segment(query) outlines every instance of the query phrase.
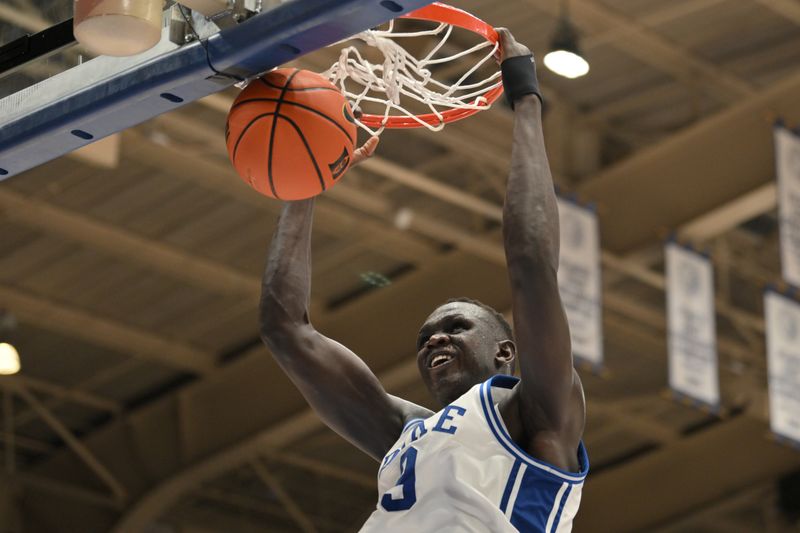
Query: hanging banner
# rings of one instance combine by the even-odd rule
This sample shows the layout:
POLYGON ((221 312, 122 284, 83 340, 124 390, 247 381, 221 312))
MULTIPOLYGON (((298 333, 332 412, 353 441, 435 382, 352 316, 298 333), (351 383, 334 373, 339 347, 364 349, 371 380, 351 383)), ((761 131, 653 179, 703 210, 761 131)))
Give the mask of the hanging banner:
POLYGON ((667 289, 669 370, 669 384, 673 391, 704 404, 716 410, 719 404, 719 384, 716 342, 713 268, 709 259, 672 241, 665 246, 667 289))
POLYGON ((770 427, 775 434, 800 445, 800 303, 775 291, 770 290, 765 293, 765 310, 770 416, 770 427))
POLYGON ((558 202, 560 231, 560 261, 558 275, 559 288, 570 327, 573 354, 577 359, 589 364, 596 369, 602 368, 603 361, 601 278, 599 230, 597 215, 593 210, 559 198, 558 202))
POLYGON ((800 136, 781 126, 777 126, 774 131, 776 170, 778 185, 778 207, 780 227, 780 241, 782 272, 783 279, 796 287, 800 287, 800 136))

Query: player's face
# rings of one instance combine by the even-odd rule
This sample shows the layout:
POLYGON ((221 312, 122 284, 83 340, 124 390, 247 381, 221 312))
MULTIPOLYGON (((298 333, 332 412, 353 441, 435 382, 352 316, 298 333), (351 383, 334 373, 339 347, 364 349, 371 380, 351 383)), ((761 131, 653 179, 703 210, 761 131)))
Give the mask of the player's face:
POLYGON ((499 372, 503 362, 497 359, 502 334, 494 318, 483 308, 467 302, 452 302, 437 308, 427 319, 420 330, 417 345, 417 364, 423 379, 431 394, 443 405, 447 405, 469 390, 472 386, 485 380, 499 372))

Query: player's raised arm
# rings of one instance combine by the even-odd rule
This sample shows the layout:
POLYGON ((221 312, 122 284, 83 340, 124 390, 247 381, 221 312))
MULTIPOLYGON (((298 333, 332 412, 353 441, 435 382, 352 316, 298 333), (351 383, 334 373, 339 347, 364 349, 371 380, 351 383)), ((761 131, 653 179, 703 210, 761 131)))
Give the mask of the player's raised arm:
POLYGON ((515 109, 511 163, 503 216, 504 242, 512 293, 515 336, 522 383, 521 395, 523 420, 531 421, 536 429, 552 431, 555 438, 569 433, 568 441, 582 430, 584 410, 581 386, 573 367, 569 329, 558 290, 559 230, 556 197, 545 148, 541 119, 541 103, 532 55, 527 48, 517 43, 508 31, 500 29, 505 90, 515 109))
MULTIPOLYGON (((260 322, 262 338, 280 365, 313 408, 328 426, 377 460, 381 459, 398 437, 407 418, 414 416, 427 416, 427 410, 388 394, 365 363, 346 347, 316 331, 310 321, 308 311, 311 278, 310 251, 314 199, 285 203, 272 240, 263 280, 260 308, 260 322)), ((354 156, 354 162, 370 154, 377 143, 372 140, 354 156)))

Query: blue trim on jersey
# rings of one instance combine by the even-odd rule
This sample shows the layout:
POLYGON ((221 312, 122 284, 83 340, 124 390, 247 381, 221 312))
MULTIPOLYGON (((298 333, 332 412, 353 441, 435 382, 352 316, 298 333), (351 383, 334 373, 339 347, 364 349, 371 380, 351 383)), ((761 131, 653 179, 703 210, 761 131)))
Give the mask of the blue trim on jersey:
POLYGON ((420 421, 424 421, 424 419, 420 418, 414 418, 409 420, 408 420, 401 431, 401 435, 413 424, 420 421))
POLYGON ((573 486, 571 483, 567 488, 565 492, 562 497, 557 514, 554 521, 551 531, 557 531, 563 511, 571 493, 573 486))
POLYGON ((550 476, 543 476, 540 471, 535 468, 527 468, 521 480, 519 491, 510 513, 508 513, 510 523, 519 531, 529 532, 552 533, 556 531, 571 490, 578 485, 550 476))
POLYGON ((579 442, 578 453, 579 466, 582 470, 578 473, 568 472, 533 458, 518 445, 508 434, 504 424, 494 405, 492 398, 491 387, 496 386, 507 389, 511 389, 519 382, 519 378, 505 375, 495 375, 480 386, 480 397, 484 415, 491 431, 500 444, 513 456, 529 465, 554 475, 571 483, 580 483, 584 481, 589 468, 588 456, 583 442, 579 442))
POLYGON ((535 469, 529 469, 525 471, 513 509, 509 517, 509 522, 520 532, 533 532, 550 533, 550 531, 545 531, 548 520, 553 508, 558 503, 554 501, 558 490, 566 481, 547 480, 543 483, 540 476, 536 475, 535 469))
POLYGON ((516 460, 510 472, 509 477, 502 496, 500 504, 500 510, 505 514, 509 499, 518 474, 521 463, 522 461, 516 460))

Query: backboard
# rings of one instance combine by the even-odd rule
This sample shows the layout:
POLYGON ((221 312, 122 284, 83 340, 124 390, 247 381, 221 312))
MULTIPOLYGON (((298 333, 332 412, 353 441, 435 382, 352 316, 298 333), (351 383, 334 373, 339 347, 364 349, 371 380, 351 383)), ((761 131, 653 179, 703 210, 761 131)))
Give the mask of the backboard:
MULTIPOLYGON (((428 4, 428 0, 290 0, 283 2, 255 2, 263 7, 260 12, 239 23, 221 29, 195 12, 190 19, 200 40, 190 38, 186 43, 174 38, 175 25, 170 23, 176 14, 167 1, 161 40, 155 47, 139 55, 124 58, 102 56, 83 61, 83 55, 72 50, 70 57, 56 67, 64 70, 5 95, 0 94, 0 181, 102 138, 218 91, 310 52, 428 4)), ((50 36, 35 35, 17 46, 29 50, 46 37, 61 45, 55 53, 69 55, 74 44, 64 30, 70 25, 68 20, 59 27, 49 26, 50 36)), ((7 71, 13 68, 12 77, 23 67, 41 68, 46 55, 20 66, 8 61, 8 48, 0 52, 0 69, 7 71)), ((0 87, 12 83, 0 71, 0 87)))

